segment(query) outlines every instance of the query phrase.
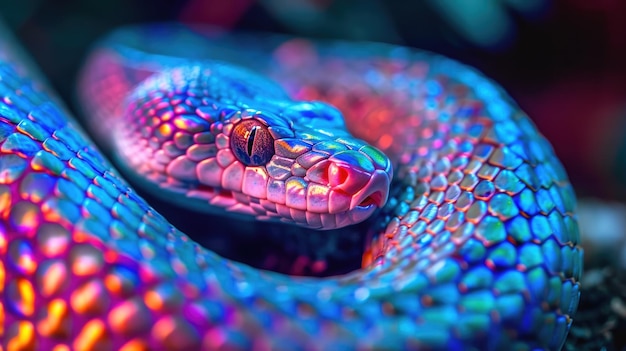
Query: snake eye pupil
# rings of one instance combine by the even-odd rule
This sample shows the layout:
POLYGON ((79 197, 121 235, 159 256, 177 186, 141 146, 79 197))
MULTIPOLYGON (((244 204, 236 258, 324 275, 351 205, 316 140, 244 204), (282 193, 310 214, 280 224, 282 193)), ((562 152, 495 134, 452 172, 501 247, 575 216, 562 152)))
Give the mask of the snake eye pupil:
POLYGON ((256 136, 257 130, 261 127, 257 126, 254 126, 251 130, 248 138, 248 142, 247 146, 248 156, 251 157, 252 157, 253 148, 254 144, 255 134, 256 136))
POLYGON ((231 135, 230 143, 232 152, 238 160, 244 164, 250 166, 258 166, 266 164, 274 154, 274 140, 266 126, 258 120, 252 119, 241 121, 235 126, 231 135))

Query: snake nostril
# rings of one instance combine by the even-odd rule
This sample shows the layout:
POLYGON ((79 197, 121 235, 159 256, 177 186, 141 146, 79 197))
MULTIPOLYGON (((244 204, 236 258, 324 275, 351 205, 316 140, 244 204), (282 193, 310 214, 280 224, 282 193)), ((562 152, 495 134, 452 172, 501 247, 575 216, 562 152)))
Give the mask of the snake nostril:
POLYGON ((330 185, 334 187, 342 185, 349 181, 350 176, 349 171, 335 163, 332 163, 328 168, 327 172, 327 176, 330 185))
POLYGON ((361 190, 368 182, 372 175, 371 173, 363 170, 357 166, 340 162, 332 162, 328 169, 329 184, 331 188, 335 188, 343 191, 349 194, 355 194, 361 190))

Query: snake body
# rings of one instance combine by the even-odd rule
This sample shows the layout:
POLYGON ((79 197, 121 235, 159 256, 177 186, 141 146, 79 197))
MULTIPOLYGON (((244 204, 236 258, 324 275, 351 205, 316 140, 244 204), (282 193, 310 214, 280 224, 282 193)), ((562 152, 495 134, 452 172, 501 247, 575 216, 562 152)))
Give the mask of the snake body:
POLYGON ((563 345, 578 303, 582 258, 575 213, 575 196, 562 167, 548 143, 505 91, 473 69, 449 59, 411 49, 370 43, 316 42, 290 38, 200 34, 178 27, 123 28, 100 43, 87 63, 80 93, 96 137, 125 165, 119 166, 130 178, 145 176, 147 187, 188 207, 207 206, 207 212, 238 213, 231 223, 247 217, 320 229, 339 228, 366 219, 370 231, 361 270, 325 278, 291 276, 257 269, 216 255, 180 232, 141 198, 123 181, 63 108, 24 65, 7 41, 2 42, 0 69, 0 265, 2 345, 5 349, 85 350, 306 349, 434 349, 501 350, 559 349, 563 345), (344 126, 368 144, 349 135, 344 126))

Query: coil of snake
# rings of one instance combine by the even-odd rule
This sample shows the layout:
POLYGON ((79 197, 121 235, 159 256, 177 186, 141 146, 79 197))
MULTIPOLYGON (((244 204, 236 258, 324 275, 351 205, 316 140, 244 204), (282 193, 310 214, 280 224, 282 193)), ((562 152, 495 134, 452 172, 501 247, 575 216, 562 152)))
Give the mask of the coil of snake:
POLYGON ((109 164, 43 84, 4 33, 0 54, 0 282, 3 349, 79 350, 312 349, 380 349, 555 350, 562 347, 578 303, 582 261, 573 190, 550 145, 504 91, 475 70, 447 58, 407 48, 372 43, 316 42, 275 36, 227 35, 169 25, 120 29, 102 41, 88 59, 78 91, 94 137, 110 151, 126 178, 141 179, 145 188, 186 207, 225 215, 230 224, 248 218, 318 229, 341 228, 366 220, 370 230, 361 269, 332 277, 302 277, 261 270, 221 257, 186 237, 137 195, 109 164))

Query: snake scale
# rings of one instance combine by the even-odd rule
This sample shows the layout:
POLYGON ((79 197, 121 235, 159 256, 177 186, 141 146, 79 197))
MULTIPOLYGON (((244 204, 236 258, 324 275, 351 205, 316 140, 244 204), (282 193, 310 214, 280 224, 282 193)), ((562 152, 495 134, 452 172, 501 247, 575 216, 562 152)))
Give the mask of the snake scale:
POLYGON ((78 93, 94 138, 104 144, 125 176, 181 205, 224 215, 223 220, 235 226, 251 217, 292 228, 330 229, 339 236, 355 222, 367 223, 368 233, 361 269, 329 277, 294 276, 259 269, 224 258, 194 242, 146 203, 107 161, 29 65, 5 31, 0 46, 0 330, 3 350, 243 350, 374 349, 557 350, 563 346, 578 303, 582 261, 573 190, 551 147, 504 90, 472 68, 446 58, 413 49, 373 43, 319 42, 275 36, 219 34, 168 25, 120 29, 101 41, 87 61, 78 93))

